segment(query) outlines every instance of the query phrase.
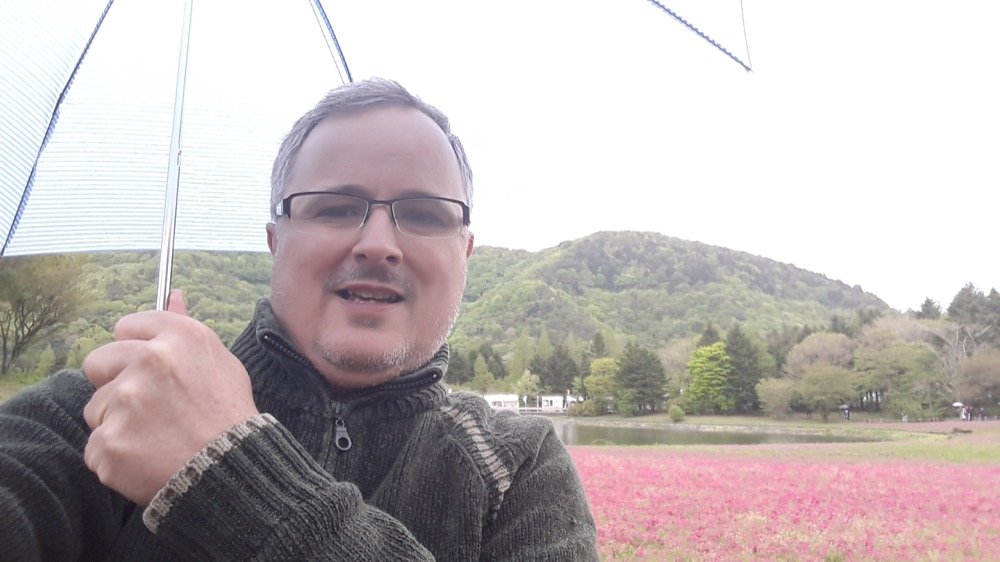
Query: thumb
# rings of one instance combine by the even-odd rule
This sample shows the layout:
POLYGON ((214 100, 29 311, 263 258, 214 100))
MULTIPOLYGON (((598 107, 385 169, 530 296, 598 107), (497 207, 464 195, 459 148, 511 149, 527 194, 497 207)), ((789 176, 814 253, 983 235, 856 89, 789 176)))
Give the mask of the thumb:
POLYGON ((184 316, 188 316, 187 306, 184 300, 183 293, 180 289, 174 289, 170 291, 168 298, 166 311, 180 314, 184 316))

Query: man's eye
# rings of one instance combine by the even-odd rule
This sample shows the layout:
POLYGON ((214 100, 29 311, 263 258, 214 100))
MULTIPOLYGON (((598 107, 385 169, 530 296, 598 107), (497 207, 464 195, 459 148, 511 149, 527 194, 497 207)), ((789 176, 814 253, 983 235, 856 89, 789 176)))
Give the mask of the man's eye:
POLYGON ((446 224, 448 220, 446 213, 434 212, 427 210, 411 210, 404 214, 400 219, 411 224, 419 224, 432 226, 446 224))
POLYGON ((310 218, 314 220, 340 220, 354 218, 360 216, 364 213, 358 206, 346 205, 339 205, 337 206, 327 206, 316 209, 313 213, 310 213, 310 218))

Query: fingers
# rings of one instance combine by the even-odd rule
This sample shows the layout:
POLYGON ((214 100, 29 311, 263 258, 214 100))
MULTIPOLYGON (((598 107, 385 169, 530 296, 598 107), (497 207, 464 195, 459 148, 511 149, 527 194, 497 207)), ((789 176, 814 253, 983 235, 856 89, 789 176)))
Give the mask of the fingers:
MULTIPOLYGON (((116 340, 151 340, 165 331, 188 324, 187 330, 193 329, 200 324, 187 315, 187 309, 182 296, 175 296, 172 291, 166 312, 160 311, 145 311, 131 314, 121 318, 115 325, 114 333, 116 340)), ((181 295, 178 290, 177 295, 181 295)))
POLYGON ((188 317, 188 313, 182 290, 174 289, 169 292, 167 307, 167 311, 183 315, 188 317))
POLYGON ((85 359, 82 367, 85 375, 94 387, 99 389, 106 384, 113 380, 130 364, 134 362, 136 357, 145 350, 145 342, 136 340, 124 340, 110 343, 100 347, 89 354, 85 359))

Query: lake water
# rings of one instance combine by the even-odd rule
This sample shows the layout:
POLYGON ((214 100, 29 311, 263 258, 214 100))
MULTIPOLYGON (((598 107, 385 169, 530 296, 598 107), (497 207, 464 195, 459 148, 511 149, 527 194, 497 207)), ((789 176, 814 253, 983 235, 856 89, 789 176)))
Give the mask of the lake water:
POLYGON ((700 431, 682 426, 675 427, 667 426, 660 428, 587 425, 568 418, 552 418, 557 434, 566 445, 612 444, 617 445, 685 445, 730 444, 803 443, 861 442, 873 440, 861 437, 841 436, 821 434, 799 434, 766 432, 720 431, 700 431))

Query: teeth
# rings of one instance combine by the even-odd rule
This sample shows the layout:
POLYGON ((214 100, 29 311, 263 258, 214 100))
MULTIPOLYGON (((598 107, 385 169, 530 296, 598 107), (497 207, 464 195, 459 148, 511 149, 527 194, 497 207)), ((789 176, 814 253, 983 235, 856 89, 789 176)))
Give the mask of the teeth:
POLYGON ((400 296, 392 294, 388 295, 365 293, 345 290, 339 292, 340 296, 345 299, 366 302, 393 303, 402 300, 400 296))

